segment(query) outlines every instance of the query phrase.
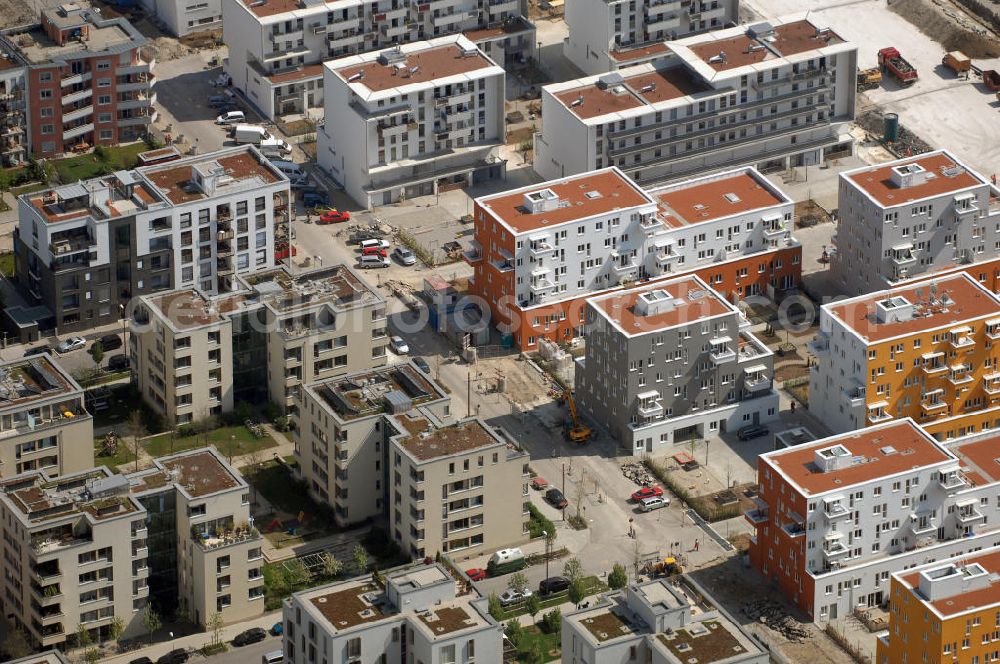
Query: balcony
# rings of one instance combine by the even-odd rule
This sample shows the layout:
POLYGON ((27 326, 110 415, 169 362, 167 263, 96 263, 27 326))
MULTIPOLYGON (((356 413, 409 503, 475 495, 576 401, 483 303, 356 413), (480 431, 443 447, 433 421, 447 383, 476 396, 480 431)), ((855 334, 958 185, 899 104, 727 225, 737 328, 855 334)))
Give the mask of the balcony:
POLYGON ((539 239, 530 240, 529 248, 532 255, 535 256, 550 254, 555 250, 552 244, 548 240, 548 238, 537 238, 539 239))
POLYGON ((948 379, 953 386, 958 387, 971 383, 974 379, 969 366, 960 364, 961 365, 952 365, 950 368, 950 373, 948 379))
POLYGON ((892 415, 886 412, 885 410, 889 405, 887 401, 882 400, 868 405, 868 421, 872 423, 877 423, 893 419, 892 415))
POLYGON ((91 122, 70 129, 63 132, 63 139, 68 140, 94 132, 94 124, 91 122))
POLYGON ((489 14, 500 14, 509 12, 512 13, 519 11, 519 4, 518 0, 494 0, 488 5, 487 10, 489 14))
POLYGON ((54 237, 49 246, 49 251, 56 256, 66 255, 83 251, 89 251, 92 247, 96 247, 96 242, 88 236, 82 235, 66 236, 58 238, 54 237))
POLYGON ((471 18, 469 12, 456 12, 456 13, 440 15, 432 18, 432 23, 435 28, 443 26, 449 26, 471 18))
POLYGON ((771 378, 764 373, 767 369, 766 365, 756 365, 744 368, 745 377, 744 380, 744 389, 753 393, 769 390, 771 386, 771 378))
POLYGON ((975 504, 966 503, 960 506, 959 510, 956 513, 956 519, 961 525, 966 526, 985 520, 985 516, 977 509, 975 504))
POLYGON ((233 274, 235 271, 231 260, 227 259, 221 259, 217 261, 217 272, 220 276, 233 274))
POLYGON ((64 88, 70 86, 89 82, 92 78, 92 73, 88 71, 74 74, 64 77, 60 81, 60 87, 64 88))
POLYGON ((909 522, 908 527, 912 534, 918 537, 926 535, 935 532, 937 528, 936 523, 930 514, 924 513, 911 513, 909 517, 909 522))
POLYGON ((380 31, 383 36, 390 39, 394 39, 408 34, 411 29, 409 25, 404 22, 394 26, 387 22, 380 24, 380 31))
POLYGON ((772 218, 770 219, 763 219, 763 228, 762 228, 764 236, 770 238, 778 236, 788 232, 788 230, 783 219, 777 218, 772 218))
POLYGON ((710 358, 715 364, 720 364, 736 360, 736 354, 731 344, 732 340, 729 336, 724 337, 717 337, 710 340, 711 345, 710 358))
POLYGON ((756 526, 768 522, 768 512, 767 508, 758 508, 760 507, 744 512, 744 517, 751 525, 756 526))
POLYGON ((953 469, 940 471, 938 475, 938 484, 946 491, 950 493, 968 487, 968 482, 961 471, 953 468, 953 469))
POLYGON ((986 322, 986 336, 992 340, 1000 340, 1000 319, 993 319, 986 322))
POLYGON ((117 124, 121 127, 127 126, 148 125, 152 123, 156 115, 155 113, 147 113, 149 114, 135 115, 128 117, 122 117, 117 120, 117 124))
POLYGON ((150 74, 155 67, 155 60, 153 59, 146 60, 138 59, 135 63, 122 67, 118 67, 117 74, 121 75, 144 74, 150 74))
POLYGON ((823 513, 824 517, 829 521, 836 521, 842 518, 850 516, 851 510, 843 504, 842 499, 838 498, 824 500, 823 513))
POLYGON ((657 417, 663 414, 663 408, 660 402, 660 394, 655 392, 652 394, 647 394, 639 395, 639 400, 636 406, 636 411, 639 416, 645 418, 650 418, 657 417))
POLYGON ((866 388, 863 386, 856 385, 853 387, 844 389, 842 392, 843 397, 846 399, 851 407, 859 407, 864 405, 866 397, 866 388))
POLYGON ((304 28, 300 28, 292 31, 279 33, 272 33, 270 36, 270 41, 275 44, 287 42, 297 43, 299 39, 304 39, 304 28))
POLYGON ((670 18, 651 19, 646 24, 646 30, 650 34, 667 30, 673 30, 681 26, 681 17, 668 17, 670 18))
POLYGON ((67 123, 93 115, 93 105, 88 105, 69 112, 64 112, 62 118, 63 122, 67 123))
POLYGON ((92 97, 93 92, 91 88, 87 88, 82 90, 68 94, 62 96, 61 101, 62 105, 65 106, 71 105, 79 101, 92 97))
POLYGON ((991 396, 1000 396, 1000 372, 993 372, 984 376, 983 377, 983 388, 985 392, 991 396))
POLYGON ((330 48, 335 49, 344 48, 362 43, 364 40, 364 33, 355 31, 335 38, 331 37, 328 42, 330 48))
POLYGON ((804 537, 806 533, 805 524, 800 521, 794 521, 782 525, 782 531, 790 537, 804 537))
POLYGON ((935 399, 933 400, 925 400, 921 402, 921 408, 924 413, 928 415, 937 414, 946 411, 948 407, 948 403, 940 399, 935 399))
POLYGON ((940 374, 948 370, 948 365, 944 362, 944 352, 933 352, 922 355, 923 363, 922 368, 925 374, 930 375, 940 374))
POLYGON ((232 256, 234 252, 232 246, 230 242, 226 241, 227 242, 222 242, 217 245, 217 254, 218 258, 227 258, 232 256))
POLYGON ((831 540, 829 534, 827 540, 823 547, 823 554, 826 561, 831 563, 836 560, 840 560, 849 553, 849 549, 841 540, 841 534, 836 532, 836 538, 831 540))
POLYGON ((966 325, 961 327, 950 330, 950 334, 949 343, 952 348, 957 351, 968 351, 975 347, 976 343, 970 335, 972 334, 972 329, 966 325))
POLYGON ((908 243, 904 245, 899 245, 892 248, 892 252, 891 260, 893 265, 897 268, 907 268, 916 264, 917 259, 914 253, 912 244, 908 243))
POLYGON ((553 281, 546 277, 533 279, 530 283, 530 289, 532 293, 539 294, 546 294, 555 289, 555 285, 553 281))

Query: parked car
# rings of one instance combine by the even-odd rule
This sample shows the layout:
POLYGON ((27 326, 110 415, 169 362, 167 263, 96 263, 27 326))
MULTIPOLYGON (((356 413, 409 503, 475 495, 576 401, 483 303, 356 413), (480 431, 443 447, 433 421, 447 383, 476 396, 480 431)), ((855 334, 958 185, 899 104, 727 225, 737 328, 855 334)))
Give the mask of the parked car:
POLYGON ((255 627, 246 630, 237 635, 233 640, 233 644, 238 647, 248 645, 259 642, 267 637, 267 633, 263 628, 255 627))
POLYGON ((369 256, 361 256, 359 262, 359 267, 363 269, 382 268, 386 268, 390 267, 390 262, 388 258, 375 255, 369 256))
POLYGON ((86 340, 81 337, 71 337, 62 341, 57 345, 56 350, 61 354, 70 352, 86 347, 86 340))
POLYGON ((189 655, 184 649, 174 649, 157 659, 156 664, 184 664, 189 659, 189 655))
POLYGON ((124 371, 129 368, 130 363, 128 357, 123 354, 117 354, 112 356, 108 359, 107 366, 108 371, 117 372, 124 371))
POLYGON ((548 488, 548 482, 543 477, 537 476, 531 480, 531 486, 536 490, 544 490, 548 488))
POLYGON ((45 353, 51 350, 49 346, 43 345, 29 348, 24 352, 23 356, 28 357, 45 353))
POLYGON ((362 250, 369 247, 377 247, 382 248, 387 250, 391 247, 390 243, 386 240, 381 238, 364 239, 359 243, 362 250))
POLYGON ((129 664, 153 664, 153 661, 148 657, 140 657, 130 661, 129 664))
POLYGON ((388 253, 385 249, 378 247, 368 247, 362 250, 362 256, 379 256, 384 258, 388 258, 388 253))
POLYGON ((476 582, 484 580, 487 576, 486 570, 479 568, 472 568, 465 571, 471 581, 476 582))
POLYGON ((558 488, 551 488, 546 491, 545 497, 548 502, 558 509, 562 509, 568 506, 568 502, 563 493, 558 488))
POLYGON ((210 95, 207 101, 208 105, 212 107, 216 107, 227 106, 233 104, 232 99, 227 96, 223 95, 210 95))
POLYGON ((302 203, 307 208, 314 208, 328 204, 327 196, 320 192, 306 192, 302 194, 302 203))
POLYGON ((395 353, 400 355, 407 354, 409 350, 408 344, 399 336, 392 336, 390 339, 390 346, 395 353))
POLYGON ((349 221, 351 217, 349 211, 341 211, 331 208, 324 211, 320 214, 320 218, 317 223, 322 224, 340 223, 349 221))
POLYGON ((101 337, 93 343, 101 342, 102 350, 106 352, 117 349, 123 346, 121 337, 116 334, 109 334, 101 337))
POLYGON ((665 497, 660 497, 654 496, 642 499, 639 504, 639 508, 644 512, 648 512, 657 509, 668 506, 670 503, 669 499, 665 497))
POLYGON ((216 119, 216 124, 223 125, 242 123, 246 122, 245 114, 241 111, 235 110, 237 111, 228 111, 219 115, 216 119))
POLYGON ((413 363, 424 373, 430 375, 431 372, 428 364, 422 357, 416 356, 413 359, 413 363))
POLYGON ((737 433, 739 440, 744 441, 767 435, 769 433, 769 429, 765 426, 761 425, 749 425, 739 429, 737 433))
POLYGON ((404 266, 411 266, 416 264, 416 255, 409 249, 398 245, 393 252, 394 257, 404 266))
POLYGON ((663 490, 659 487, 643 487, 636 491, 631 495, 631 499, 637 503, 646 498, 653 497, 659 497, 663 495, 663 490))
POLYGON ((525 588, 520 590, 507 589, 498 597, 502 606, 507 606, 524 601, 532 595, 532 591, 525 588))
POLYGON ((569 588, 570 582, 567 578, 560 576, 554 576, 543 580, 539 584, 539 594, 544 596, 563 591, 569 588))
POLYGON ((280 622, 275 622, 272 626, 270 631, 272 635, 277 636, 283 634, 283 624, 280 622))

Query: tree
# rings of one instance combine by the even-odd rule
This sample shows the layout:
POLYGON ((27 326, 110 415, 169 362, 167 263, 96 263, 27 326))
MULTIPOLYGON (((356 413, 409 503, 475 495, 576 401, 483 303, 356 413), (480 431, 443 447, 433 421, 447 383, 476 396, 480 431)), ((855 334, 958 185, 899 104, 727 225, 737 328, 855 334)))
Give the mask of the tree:
POLYGON ((526 604, 527 611, 531 615, 533 620, 536 615, 541 609, 541 601, 536 593, 528 597, 526 604))
POLYGON ((561 627, 561 612, 559 608, 555 608, 545 614, 543 618, 543 627, 546 632, 550 634, 554 634, 559 632, 561 627))
POLYGON ((331 554, 325 551, 321 556, 321 564, 322 574, 328 578, 338 577, 343 571, 343 563, 331 554))
POLYGON ((139 471, 139 465, 140 439, 146 435, 146 430, 143 413, 139 410, 134 410, 130 412, 126 425, 127 431, 132 440, 132 451, 134 455, 135 471, 139 471))
POLYGON ((212 633, 212 646, 218 646, 221 642, 221 630, 224 624, 221 612, 217 611, 210 616, 206 625, 212 633))
POLYGON ((522 641, 524 632, 522 627, 516 618, 510 620, 506 623, 506 627, 505 631, 508 638, 515 647, 518 647, 522 641))
POLYGON ((516 572, 509 577, 508 582, 508 588, 513 591, 522 591, 528 587, 528 582, 527 578, 523 572, 516 572))
POLYGON ((159 615, 151 604, 147 603, 143 611, 142 618, 142 623, 148 634, 150 643, 151 645, 153 635, 162 625, 162 623, 159 615))
POLYGON ((529 652, 529 661, 533 664, 543 664, 545 661, 545 652, 541 639, 534 641, 529 652))
POLYGON ((586 589, 581 578, 572 581, 568 589, 568 597, 573 604, 579 604, 586 595, 586 589))
POLYGON ((95 648, 91 648, 85 651, 84 657, 87 664, 97 664, 101 658, 101 654, 99 650, 95 648))
POLYGON ((293 591, 297 590, 306 585, 310 577, 309 571, 305 565, 301 560, 295 559, 284 563, 285 570, 284 574, 287 584, 293 591))
POLYGON ((498 597, 495 593, 491 593, 488 598, 488 610, 490 615, 496 620, 500 620, 503 613, 503 609, 498 597))
POLYGON ((353 555, 355 570, 358 575, 365 574, 368 570, 370 560, 367 552, 361 544, 356 544, 353 550, 353 555))
POLYGON ((94 361, 99 369, 104 357, 104 352, 102 344, 98 339, 91 347, 89 352, 94 361))
POLYGON ((256 489, 255 480, 263 468, 264 460, 262 453, 259 449, 255 449, 244 456, 245 464, 241 469, 241 473, 250 486, 252 502, 256 505, 256 489))
POLYGON ((608 584, 611 589, 620 589, 627 585, 628 581, 628 575, 624 566, 618 563, 615 563, 611 572, 608 577, 608 584))
POLYGON ((78 647, 84 647, 88 646, 93 642, 89 630, 82 624, 78 624, 75 634, 76 634, 76 643, 78 647))
POLYGON ((583 573, 582 565, 577 557, 573 557, 568 559, 564 565, 563 574, 570 582, 576 581, 582 577, 583 573))
POLYGON ((119 616, 115 616, 108 625, 108 632, 110 640, 117 641, 122 635, 124 631, 124 622, 119 616))
POLYGON ((8 622, 5 632, 6 636, 0 646, 0 651, 7 657, 11 659, 19 659, 27 656, 33 652, 27 636, 23 629, 14 626, 8 622))

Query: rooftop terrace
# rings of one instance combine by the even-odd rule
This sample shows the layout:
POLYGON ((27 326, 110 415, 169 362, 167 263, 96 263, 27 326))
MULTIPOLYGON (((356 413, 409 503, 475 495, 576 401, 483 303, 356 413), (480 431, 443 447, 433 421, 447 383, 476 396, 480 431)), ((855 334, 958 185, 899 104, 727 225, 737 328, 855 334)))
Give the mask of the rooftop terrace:
MULTIPOLYGON (((16 510, 33 526, 67 516, 87 514, 96 522, 136 512, 138 509, 128 496, 129 482, 122 476, 112 474, 104 467, 51 480, 41 472, 18 476, 0 483, 0 489, 16 510)), ((70 530, 65 533, 68 538, 74 538, 75 534, 70 530)))
POLYGON ((882 207, 891 207, 930 197, 945 195, 979 185, 984 185, 985 181, 975 173, 960 165, 946 152, 940 151, 920 155, 917 157, 845 173, 841 176, 866 193, 882 207))
POLYGON ((42 25, 48 23, 67 36, 61 43, 53 40, 41 27, 8 36, 9 42, 32 64, 40 64, 109 52, 118 53, 128 49, 142 46, 146 40, 125 18, 104 19, 86 6, 68 4, 64 6, 78 8, 66 13, 61 7, 43 10, 42 25))
POLYGON ((25 194, 24 197, 38 212, 45 223, 55 223, 78 219, 106 220, 129 215, 148 209, 166 200, 145 183, 136 178, 134 171, 121 171, 114 174, 76 183, 62 185, 36 193, 25 194))
POLYGON ((281 314, 309 308, 319 303, 331 303, 343 309, 381 299, 377 292, 345 266, 337 265, 292 275, 282 268, 255 274, 240 280, 251 293, 246 302, 248 306, 258 302, 265 304, 281 314))
POLYGON ((721 621, 706 621, 691 624, 686 628, 675 630, 669 633, 658 634, 657 639, 681 662, 696 662, 700 664, 712 664, 751 652, 743 644, 721 621))
POLYGON ((419 84, 426 84, 456 76, 469 74, 496 67, 470 40, 460 35, 427 42, 412 43, 380 52, 347 57, 328 64, 343 79, 354 86, 374 93, 419 84))
POLYGON ((400 441, 401 445, 420 462, 442 457, 465 453, 484 447, 503 444, 493 433, 486 429, 479 420, 470 420, 450 426, 417 433, 413 433, 400 441))
POLYGON ((420 374, 418 370, 408 365, 387 367, 345 377, 332 379, 311 387, 340 417, 348 420, 375 415, 386 412, 395 413, 405 413, 415 406, 444 396, 439 388, 420 374))
POLYGON ((983 551, 970 553, 958 559, 950 559, 950 569, 948 561, 940 561, 912 569, 897 575, 900 580, 915 591, 916 598, 945 619, 967 611, 981 610, 997 606, 1000 602, 1000 549, 994 547, 983 551), (970 572, 978 577, 974 582, 963 583, 960 579, 953 587, 954 592, 943 592, 941 597, 931 598, 925 597, 920 591, 928 586, 921 584, 922 574, 944 569, 958 577, 969 577, 970 572))
POLYGON ((379 587, 367 581, 359 581, 351 583, 334 585, 333 590, 312 595, 309 600, 329 623, 334 632, 344 631, 365 623, 376 622, 390 615, 382 611, 382 604, 384 597, 379 587))
POLYGON ((221 195, 259 188, 287 179, 264 158, 249 146, 231 149, 137 169, 151 184, 160 193, 172 203, 177 205, 205 199, 211 196, 221 195))
POLYGON ((245 486, 245 482, 214 453, 206 449, 200 449, 193 452, 182 453, 169 457, 157 459, 154 463, 170 475, 171 481, 193 497, 200 497, 226 490, 245 486))
POLYGON ((41 355, 28 358, 13 360, 0 365, 0 412, 11 410, 21 410, 38 402, 73 394, 79 394, 82 389, 68 374, 47 355, 41 355))

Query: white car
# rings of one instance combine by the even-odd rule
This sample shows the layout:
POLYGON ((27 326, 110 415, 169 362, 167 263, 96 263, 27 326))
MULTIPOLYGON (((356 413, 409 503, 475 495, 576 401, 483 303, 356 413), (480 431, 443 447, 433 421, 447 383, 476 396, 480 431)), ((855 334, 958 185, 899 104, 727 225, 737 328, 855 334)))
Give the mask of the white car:
POLYGON ((393 255, 403 266, 411 266, 416 264, 416 257, 410 249, 398 245, 393 251, 393 255))
POLYGON ((531 590, 526 588, 521 590, 515 590, 509 589, 505 591, 499 596, 499 600, 502 606, 507 606, 527 600, 533 594, 531 590))
POLYGON ((223 125, 244 123, 246 121, 245 114, 241 111, 228 111, 230 112, 223 113, 216 118, 216 124, 223 125))
POLYGON ((61 354, 80 349, 86 346, 86 340, 81 337, 71 337, 62 341, 57 345, 56 350, 61 354))
POLYGON ((407 354, 409 350, 408 344, 399 336, 392 336, 390 339, 390 346, 395 353, 400 355, 407 354))

